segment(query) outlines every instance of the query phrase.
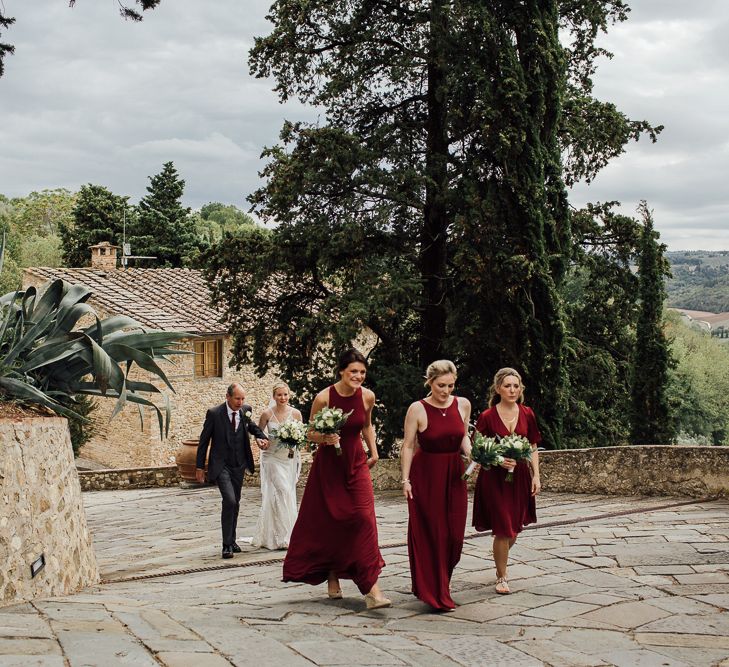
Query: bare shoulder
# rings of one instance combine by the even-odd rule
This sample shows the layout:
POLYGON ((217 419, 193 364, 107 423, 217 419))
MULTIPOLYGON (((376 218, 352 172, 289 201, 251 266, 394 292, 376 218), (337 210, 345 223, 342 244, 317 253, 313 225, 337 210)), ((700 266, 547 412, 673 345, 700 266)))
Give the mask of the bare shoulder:
POLYGON ((458 401, 458 405, 460 409, 467 409, 470 413, 471 407, 471 402, 466 398, 461 396, 457 396, 456 399, 458 401))
POLYGON ((329 386, 319 392, 316 396, 314 400, 314 404, 321 406, 328 406, 329 396, 329 386))
POLYGON ((303 421, 303 417, 301 412, 297 409, 293 408, 292 411, 292 415, 294 419, 299 421, 303 421))
POLYGON ((375 395, 373 391, 367 388, 362 387, 362 394, 363 400, 365 405, 369 408, 373 407, 375 403, 375 395))
POLYGON ((408 409, 407 415, 416 416, 425 415, 425 409, 421 401, 416 401, 411 403, 408 409))

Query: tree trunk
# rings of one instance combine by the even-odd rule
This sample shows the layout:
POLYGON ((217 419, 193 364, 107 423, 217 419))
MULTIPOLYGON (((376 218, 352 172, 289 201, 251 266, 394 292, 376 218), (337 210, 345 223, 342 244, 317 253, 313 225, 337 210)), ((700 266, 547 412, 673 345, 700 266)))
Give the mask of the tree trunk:
POLYGON ((446 288, 447 232, 448 227, 446 198, 448 186, 448 142, 446 121, 447 115, 447 69, 448 11, 443 0, 432 0, 431 7, 429 61, 427 71, 427 132, 425 165, 426 181, 424 220, 420 242, 420 269, 423 282, 423 304, 421 316, 420 361, 424 366, 444 355, 442 347, 446 332, 446 288))

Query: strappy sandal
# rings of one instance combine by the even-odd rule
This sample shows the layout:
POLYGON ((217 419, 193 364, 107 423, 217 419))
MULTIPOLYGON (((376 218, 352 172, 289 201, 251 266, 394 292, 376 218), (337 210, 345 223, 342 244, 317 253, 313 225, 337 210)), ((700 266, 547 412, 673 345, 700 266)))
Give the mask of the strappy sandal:
POLYGON ((496 582, 495 589, 496 593, 503 595, 510 594, 510 590, 507 579, 504 577, 499 577, 496 582))

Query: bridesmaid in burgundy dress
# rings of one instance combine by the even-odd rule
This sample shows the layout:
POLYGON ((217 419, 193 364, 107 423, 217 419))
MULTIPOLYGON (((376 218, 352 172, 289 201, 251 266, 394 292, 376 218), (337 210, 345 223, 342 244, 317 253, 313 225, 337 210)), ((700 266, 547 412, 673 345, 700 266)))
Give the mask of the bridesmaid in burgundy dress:
POLYGON ((481 469, 477 479, 474 497, 473 526, 479 531, 493 530, 493 551, 497 577, 496 592, 502 594, 510 593, 507 578, 508 554, 523 526, 536 522, 535 496, 541 489, 537 446, 541 439, 534 412, 528 407, 521 405, 523 390, 521 377, 517 371, 511 368, 502 368, 496 374, 490 390, 489 408, 479 415, 476 429, 486 436, 504 436, 513 433, 526 437, 532 445, 531 463, 521 460, 505 459, 501 466, 481 469), (505 480, 508 470, 513 470, 513 479, 510 483, 505 480))
POLYGON ((408 502, 409 517, 408 532, 408 544, 413 594, 436 610, 452 611, 456 606, 450 594, 450 582, 453 571, 460 559, 463 545, 468 503, 466 482, 461 479, 463 466, 460 454, 470 455, 471 447, 466 428, 470 417, 471 405, 467 399, 452 395, 456 379, 456 369, 452 361, 442 360, 431 363, 426 372, 426 387, 430 388, 429 397, 410 405, 406 416, 401 460, 403 493, 408 502), (418 450, 413 454, 417 442, 418 450))
POLYGON ((391 606, 391 601, 383 596, 377 582, 385 563, 380 554, 374 506, 374 494, 369 470, 378 460, 374 430, 371 419, 375 396, 373 392, 361 386, 366 376, 367 362, 361 352, 351 349, 340 355, 338 366, 340 380, 317 395, 312 405, 311 416, 328 406, 352 412, 339 434, 329 435, 310 431, 310 439, 319 445, 311 468, 283 567, 283 581, 303 582, 315 585, 328 581, 328 597, 335 599, 343 598, 339 579, 352 579, 365 597, 367 608, 372 609, 391 606), (369 449, 370 457, 365 456, 363 439, 369 449), (339 442, 342 455, 337 455, 334 447, 339 442))

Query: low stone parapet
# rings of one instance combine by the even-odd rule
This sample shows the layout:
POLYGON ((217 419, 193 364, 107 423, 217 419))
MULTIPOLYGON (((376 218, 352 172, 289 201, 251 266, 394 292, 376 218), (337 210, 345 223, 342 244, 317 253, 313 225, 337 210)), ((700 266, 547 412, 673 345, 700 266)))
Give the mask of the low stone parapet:
POLYGON ((693 447, 662 445, 652 445, 549 451, 540 453, 541 475, 544 490, 553 492, 590 493, 620 495, 646 495, 708 497, 729 497, 729 447, 693 447))
POLYGON ((177 486, 180 482, 177 466, 172 466, 98 470, 92 471, 78 471, 82 491, 92 491, 122 489, 133 489, 177 486))
MULTIPOLYGON (((553 492, 704 497, 729 497, 729 447, 655 446, 616 447, 540 452, 541 474, 544 490, 553 492)), ((181 483, 175 465, 166 467, 87 471, 79 472, 83 491, 173 486, 181 483)), ((401 490, 399 459, 380 460, 371 472, 375 491, 392 491, 401 490)), ((312 460, 305 455, 299 481, 300 489, 305 485, 312 460)), ((257 486, 260 482, 257 467, 255 475, 246 475, 245 486, 257 486)), ((469 482, 476 482, 474 474, 469 482)))

